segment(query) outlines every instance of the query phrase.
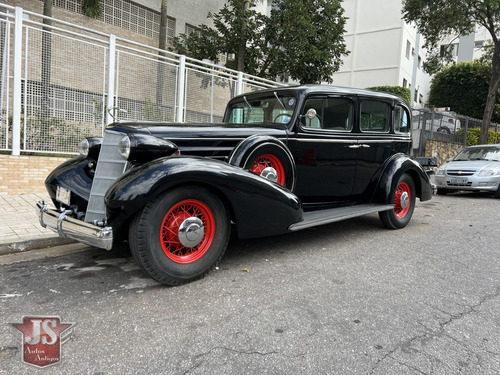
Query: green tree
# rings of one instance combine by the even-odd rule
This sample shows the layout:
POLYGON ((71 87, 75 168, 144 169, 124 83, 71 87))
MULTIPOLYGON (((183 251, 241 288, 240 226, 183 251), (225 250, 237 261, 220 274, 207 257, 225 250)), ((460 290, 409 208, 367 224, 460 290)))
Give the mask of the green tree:
POLYGON ((219 13, 207 15, 215 23, 213 28, 203 25, 199 25, 199 32, 179 36, 174 42, 174 51, 199 59, 209 59, 217 62, 220 54, 228 55, 226 67, 236 69, 243 67, 244 72, 266 78, 273 79, 289 77, 302 83, 318 83, 322 81, 331 82, 333 73, 339 69, 342 63, 342 57, 348 54, 343 38, 346 19, 340 0, 305 0, 297 1, 275 0, 269 17, 255 11, 255 2, 247 0, 228 0, 219 13))
MULTIPOLYGON (((464 115, 476 118, 481 118, 484 113, 485 103, 485 98, 488 94, 488 90, 491 74, 491 65, 477 60, 470 62, 463 62, 449 66, 434 75, 431 85, 429 100, 429 104, 438 107, 451 107, 454 112, 464 115)), ((498 99, 491 119, 496 122, 500 122, 500 105, 498 99)))
POLYGON ((83 0, 82 3, 82 8, 84 15, 85 15, 92 18, 97 18, 101 15, 102 11, 101 6, 101 0, 83 0))
POLYGON ((403 0, 403 17, 408 22, 415 22, 419 31, 426 39, 425 47, 429 50, 428 61, 424 68, 430 73, 434 73, 442 69, 444 63, 450 60, 450 50, 440 51, 440 45, 442 40, 448 37, 455 37, 472 33, 477 25, 483 26, 489 33, 492 39, 493 49, 491 60, 492 71, 485 103, 481 128, 480 143, 487 143, 488 130, 495 108, 500 82, 500 1, 496 0, 403 0))

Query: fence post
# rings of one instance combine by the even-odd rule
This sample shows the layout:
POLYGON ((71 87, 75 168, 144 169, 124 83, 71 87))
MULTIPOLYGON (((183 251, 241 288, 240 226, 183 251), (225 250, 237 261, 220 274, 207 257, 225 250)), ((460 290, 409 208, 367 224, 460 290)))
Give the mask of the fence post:
POLYGON ((12 114, 13 118, 12 129, 12 155, 16 156, 20 156, 21 126, 21 104, 22 100, 21 95, 22 55, 22 32, 23 34, 22 25, 23 9, 20 7, 16 7, 15 10, 14 44, 13 90, 13 105, 12 114))
POLYGON ((177 94, 177 101, 178 105, 176 117, 176 121, 180 123, 184 121, 185 86, 186 62, 186 56, 181 55, 179 59, 179 66, 177 94))
POLYGON ((239 71, 238 73, 237 80, 236 94, 235 96, 239 95, 243 93, 243 72, 239 71))
POLYGON ((467 144, 467 140, 468 130, 469 119, 467 117, 465 120, 465 127, 463 143, 466 147, 467 144))
POLYGON ((108 79, 106 113, 106 125, 108 125, 114 121, 115 107, 114 101, 115 91, 115 79, 116 57, 116 35, 109 35, 109 45, 108 68, 108 79))

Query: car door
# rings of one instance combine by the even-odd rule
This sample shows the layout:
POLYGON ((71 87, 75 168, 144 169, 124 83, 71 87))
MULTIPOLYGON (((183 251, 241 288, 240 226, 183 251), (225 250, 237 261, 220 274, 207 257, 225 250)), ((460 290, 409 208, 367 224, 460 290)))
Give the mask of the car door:
POLYGON ((381 172, 381 169, 386 160, 396 153, 401 152, 408 153, 411 140, 410 135, 409 116, 408 111, 399 105, 394 106, 392 102, 371 98, 359 98, 358 109, 359 107, 359 127, 358 140, 359 144, 356 175, 355 183, 353 189, 353 196, 358 197, 363 200, 369 198, 371 193, 375 187, 369 184, 377 184, 376 174, 381 172))
POLYGON ((349 200, 352 192, 355 177, 357 146, 356 136, 353 132, 354 114, 354 103, 351 98, 339 96, 316 95, 306 98, 296 129, 296 137, 291 148, 296 161, 297 175, 297 182, 295 192, 301 199, 304 204, 316 204, 338 202, 349 200), (305 115, 309 109, 313 109, 317 112, 315 118, 309 118, 305 115))

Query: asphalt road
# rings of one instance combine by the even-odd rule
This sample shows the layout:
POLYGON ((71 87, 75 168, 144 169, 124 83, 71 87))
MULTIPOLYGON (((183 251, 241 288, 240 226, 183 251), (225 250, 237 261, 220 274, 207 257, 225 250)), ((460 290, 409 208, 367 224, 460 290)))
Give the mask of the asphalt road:
POLYGON ((500 374, 500 259, 499 200, 481 195, 437 196, 430 202, 419 203, 408 228, 397 231, 382 229, 377 214, 282 236, 245 241, 233 239, 219 268, 204 279, 187 285, 171 288, 157 284, 139 270, 132 259, 117 253, 93 249, 59 257, 1 265, 0 271, 0 374, 375 374, 500 374), (60 316, 63 322, 75 322, 71 334, 62 347, 62 363, 40 370, 21 362, 22 333, 8 324, 21 322, 23 316, 60 316))

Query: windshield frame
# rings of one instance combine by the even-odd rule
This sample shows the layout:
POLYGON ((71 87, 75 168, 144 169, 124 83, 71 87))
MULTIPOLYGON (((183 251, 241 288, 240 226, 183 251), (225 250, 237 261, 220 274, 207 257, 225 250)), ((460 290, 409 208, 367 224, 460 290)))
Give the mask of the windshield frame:
POLYGON ((251 126, 254 124, 272 124, 273 126, 280 125, 288 128, 292 123, 298 110, 298 100, 297 93, 292 91, 283 91, 277 90, 275 91, 268 91, 263 94, 254 94, 242 95, 230 101, 227 106, 223 120, 224 123, 231 124, 237 126, 251 126))

